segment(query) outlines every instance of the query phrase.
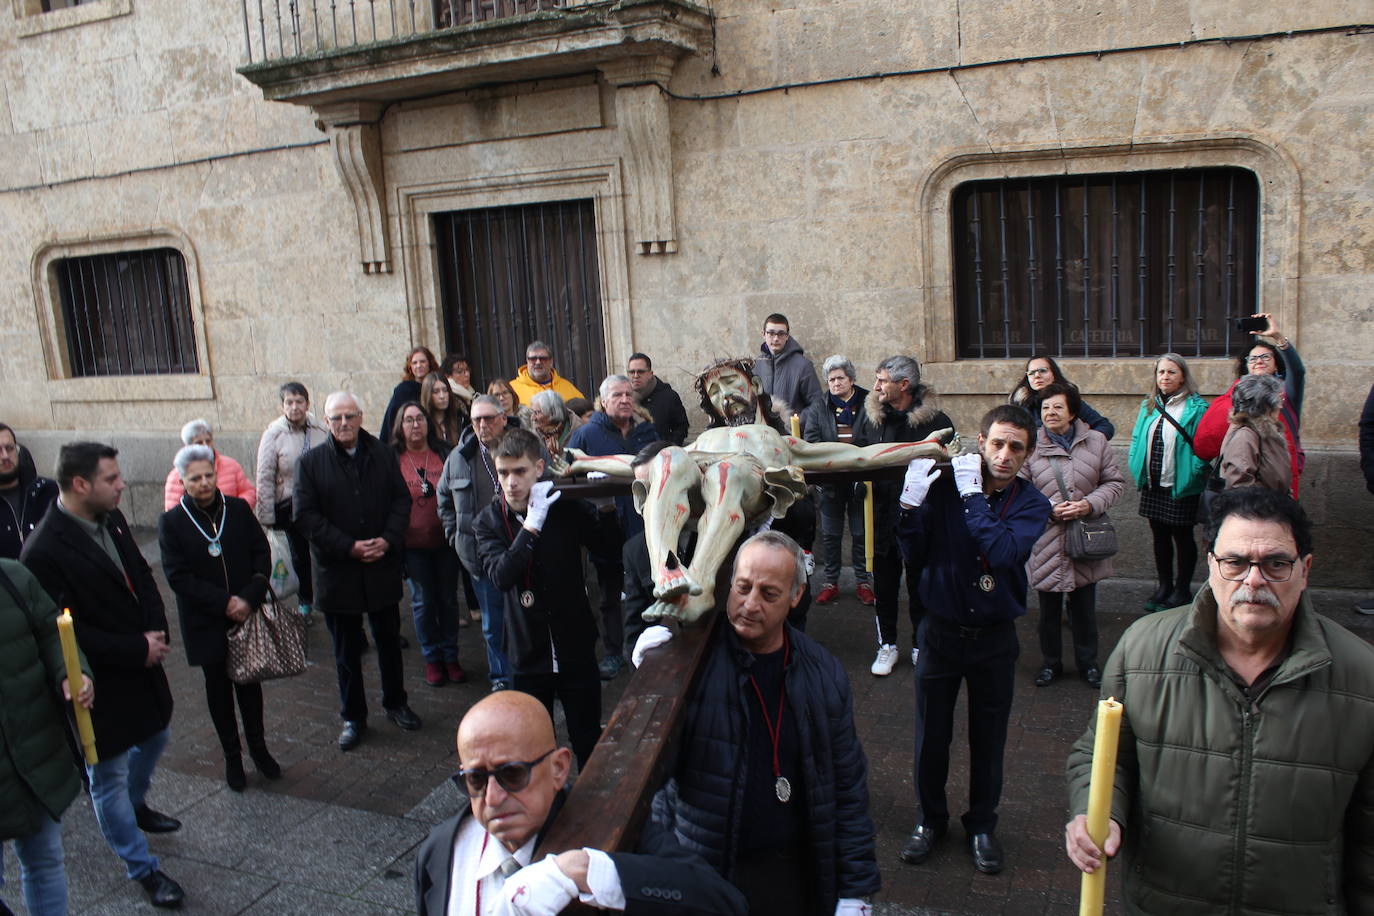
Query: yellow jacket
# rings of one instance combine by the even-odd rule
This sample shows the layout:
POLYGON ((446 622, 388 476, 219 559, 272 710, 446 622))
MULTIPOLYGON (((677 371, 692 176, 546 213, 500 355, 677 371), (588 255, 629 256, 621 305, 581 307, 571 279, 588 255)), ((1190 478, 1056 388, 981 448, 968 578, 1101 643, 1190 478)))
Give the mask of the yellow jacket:
POLYGON ((549 382, 545 384, 540 384, 529 376, 528 366, 521 366, 517 376, 510 383, 522 405, 528 405, 536 393, 545 390, 553 390, 566 401, 572 398, 586 397, 576 386, 553 370, 549 382))

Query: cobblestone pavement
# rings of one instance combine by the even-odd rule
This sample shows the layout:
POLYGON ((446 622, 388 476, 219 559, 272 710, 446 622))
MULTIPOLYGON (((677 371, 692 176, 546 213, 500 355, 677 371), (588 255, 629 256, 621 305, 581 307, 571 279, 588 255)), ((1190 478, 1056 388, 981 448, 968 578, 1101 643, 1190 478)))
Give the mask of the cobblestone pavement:
MULTIPOLYGON (((338 701, 329 637, 321 624, 309 632, 313 666, 303 676, 265 686, 268 744, 285 770, 282 780, 268 784, 250 770, 248 790, 238 795, 226 789, 218 744, 206 710, 200 673, 186 666, 176 633, 168 670, 177 702, 172 742, 155 779, 150 803, 183 819, 182 831, 150 839, 166 870, 188 891, 184 912, 198 914, 380 914, 412 911, 411 860, 429 827, 451 811, 457 795, 446 779, 456 766, 452 737, 464 711, 486 693, 486 664, 477 625, 460 630, 460 655, 471 681, 438 689, 426 686, 417 648, 404 653, 411 705, 425 722, 421 732, 402 732, 381 717, 377 705, 363 745, 347 755, 337 751, 338 701)), ((1071 676, 1041 690, 1030 683, 1038 663, 1033 611, 1017 625, 1023 647, 1006 754, 1006 776, 999 829, 1009 865, 999 876, 976 874, 957 825, 927 865, 905 866, 897 855, 917 816, 912 780, 914 693, 909 651, 891 676, 877 679, 867 672, 875 647, 872 615, 846 591, 838 603, 812 609, 808 630, 842 660, 852 679, 859 732, 870 762, 869 782, 883 885, 875 907, 882 914, 1069 914, 1076 912, 1078 877, 1063 855, 1064 755, 1091 715, 1095 692, 1071 676)), ((101 839, 85 797, 75 801, 64 821, 74 914, 116 914, 151 911, 138 887, 123 877, 122 865, 101 839)), ((1152 586, 1135 580, 1114 580, 1098 587, 1102 660, 1134 618, 1152 586)), ((1361 595, 1335 590, 1313 590, 1320 610, 1374 642, 1374 618, 1359 617, 1350 607, 1361 595)), ((961 724, 954 740, 949 795, 956 814, 967 795, 965 734, 961 724)), ((21 914, 17 863, 10 854, 9 882, 0 897, 21 914)), ((603 712, 608 715, 630 678, 622 673, 603 693, 603 712)), ((147 532, 140 542, 156 566, 156 539, 147 532)), ((1109 879, 1109 912, 1118 895, 1119 880, 1109 879)), ((368 701, 376 703, 378 684, 373 667, 368 701)), ((403 613, 403 631, 415 644, 412 625, 403 613)), ((910 641, 904 614, 901 639, 910 641)))

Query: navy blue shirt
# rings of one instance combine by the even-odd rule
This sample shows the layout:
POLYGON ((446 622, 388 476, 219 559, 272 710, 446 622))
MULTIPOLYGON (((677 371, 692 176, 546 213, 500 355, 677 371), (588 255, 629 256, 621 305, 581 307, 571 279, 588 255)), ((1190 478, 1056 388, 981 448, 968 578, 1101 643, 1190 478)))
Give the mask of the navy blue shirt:
POLYGON ((962 626, 984 626, 1013 619, 1026 613, 1027 585, 1026 563, 1051 514, 1049 499, 1025 480, 1016 478, 1008 487, 989 496, 978 494, 961 499, 950 471, 945 471, 932 487, 923 504, 913 509, 901 508, 897 523, 897 540, 907 563, 923 569, 919 592, 928 612, 962 626), (983 575, 991 575, 994 584, 991 591, 985 591, 977 584, 983 575))

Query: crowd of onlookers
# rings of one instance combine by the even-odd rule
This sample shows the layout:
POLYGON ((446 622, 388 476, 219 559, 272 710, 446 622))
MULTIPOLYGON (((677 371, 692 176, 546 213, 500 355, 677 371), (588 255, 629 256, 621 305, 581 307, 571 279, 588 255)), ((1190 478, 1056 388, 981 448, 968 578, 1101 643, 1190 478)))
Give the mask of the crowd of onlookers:
MULTIPOLYGON (((158 538, 163 570, 176 601, 186 661, 203 671, 206 700, 223 751, 227 786, 244 790, 243 747, 264 779, 282 775, 266 744, 261 684, 233 682, 227 666, 227 635, 265 601, 287 565, 301 616, 326 621, 336 658, 343 752, 364 742, 369 725, 362 654, 375 645, 385 717, 404 730, 421 728, 404 689, 399 609, 406 586, 427 686, 468 681, 459 653, 458 630, 480 622, 490 689, 532 695, 549 713, 561 703, 575 757, 584 765, 601 730, 600 682, 618 677, 645 627, 639 615, 659 598, 646 561, 644 523, 632 493, 565 501, 553 482, 570 456, 621 456, 641 468, 689 436, 683 400, 640 352, 600 382, 591 399, 556 369, 553 348, 536 339, 514 377, 477 385, 469 359, 414 347, 376 426, 356 393, 332 392, 316 416, 307 388, 293 380, 280 386, 280 413, 261 435, 253 477, 216 446, 207 420, 188 421, 167 478, 158 538)), ((1040 688, 1064 675, 1061 617, 1067 612, 1077 675, 1096 688, 1103 683, 1096 628, 1095 585, 1113 573, 1106 518, 1132 481, 1150 530, 1158 581, 1144 608, 1153 612, 1193 603, 1199 554, 1196 526, 1207 524, 1224 492, 1259 487, 1296 500, 1305 461, 1301 433, 1305 370, 1299 353, 1269 315, 1256 315, 1253 345, 1236 360, 1236 381, 1209 405, 1182 355, 1158 356, 1132 428, 1126 469, 1110 444, 1118 427, 1088 402, 1051 356, 1031 356, 1003 406, 982 418, 974 457, 956 456, 950 473, 915 461, 903 480, 879 479, 872 486, 873 544, 865 544, 865 487, 861 482, 825 483, 777 522, 776 550, 799 542, 807 566, 783 615, 800 633, 809 603, 829 604, 840 596, 846 524, 856 600, 875 609, 875 676, 889 675, 899 661, 898 608, 905 575, 912 662, 919 671, 918 791, 926 814, 902 854, 909 864, 925 862, 946 830, 943 790, 952 711, 961 678, 991 714, 992 732, 973 732, 976 774, 968 829, 977 868, 1000 871, 1003 854, 993 835, 1005 724, 1012 697, 1004 625, 1025 608, 1028 587, 1039 595, 1040 688), (820 563, 810 559, 819 519, 820 563)), ((85 775, 103 834, 156 906, 179 906, 184 891, 161 870, 143 835, 180 826, 145 801, 152 774, 170 735, 171 697, 161 663, 170 650, 166 615, 155 583, 118 508, 124 485, 114 447, 84 441, 62 447, 54 481, 39 475, 9 427, 0 424, 0 557, 23 562, 0 566, 1 600, 22 611, 49 679, 93 712, 100 756, 85 775), (84 685, 67 684, 47 622, 59 606, 73 608, 84 685)), ((772 314, 755 358, 730 364, 750 377, 757 403, 697 381, 703 407, 717 423, 788 421, 807 443, 921 443, 955 427, 915 357, 894 355, 878 364, 870 391, 843 354, 824 359, 819 376, 782 315, 772 314)), ((0 836, 16 839, 30 912, 65 912, 58 818, 78 789, 63 727, 39 718, 25 727, 26 760, 0 776, 0 796, 17 798, 0 836), (42 776, 25 795, 8 784, 28 765, 42 776)), ((10 705, 12 683, 42 696, 42 674, 21 673, 0 649, 0 684, 10 705)), ((1361 423, 1362 464, 1374 492, 1374 390, 1361 423)), ((796 823, 766 807, 765 824, 795 840, 796 823)), ((751 641, 731 617, 751 653, 773 638, 751 641)), ((1095 845, 1074 861, 1090 867, 1095 845)))

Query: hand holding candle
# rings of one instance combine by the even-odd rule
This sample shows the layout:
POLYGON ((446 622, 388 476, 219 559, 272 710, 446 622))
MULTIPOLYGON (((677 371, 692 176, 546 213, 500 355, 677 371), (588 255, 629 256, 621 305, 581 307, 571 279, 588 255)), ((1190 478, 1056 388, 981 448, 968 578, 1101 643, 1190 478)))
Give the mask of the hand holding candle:
MULTIPOLYGON (((1086 824, 1086 832, 1098 849, 1106 847, 1109 831, 1120 726, 1123 706, 1112 697, 1099 702, 1097 718, 1086 824)), ((1096 916, 1103 912, 1106 875, 1105 860, 1101 866, 1082 874, 1079 916, 1096 916)), ((1070 824, 1070 835, 1078 820, 1070 824)))
POLYGON ((81 685, 75 690, 74 713, 85 758, 88 764, 93 765, 98 762, 94 734, 89 709, 94 690, 81 670, 70 610, 66 609, 56 619, 67 677, 65 694, 68 699, 73 698, 73 685, 81 685))

